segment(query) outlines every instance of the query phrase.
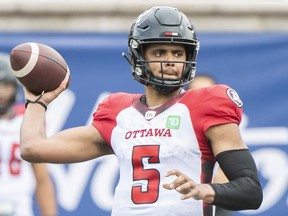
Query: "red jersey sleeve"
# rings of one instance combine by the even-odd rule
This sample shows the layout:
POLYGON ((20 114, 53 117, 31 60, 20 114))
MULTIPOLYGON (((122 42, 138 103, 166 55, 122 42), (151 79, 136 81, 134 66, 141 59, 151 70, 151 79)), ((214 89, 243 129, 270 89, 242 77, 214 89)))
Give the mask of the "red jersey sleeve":
POLYGON ((114 128, 116 124, 116 123, 113 119, 110 113, 111 112, 111 108, 110 104, 111 96, 109 96, 103 100, 98 106, 96 111, 94 112, 93 117, 93 125, 99 132, 105 141, 105 142, 109 144, 110 142, 111 132, 112 128, 114 128))
POLYGON ((196 134, 199 145, 203 154, 203 157, 209 160, 215 160, 211 147, 207 141, 205 134, 205 132, 209 127, 221 124, 232 123, 240 124, 242 115, 242 102, 239 97, 236 91, 225 85, 215 85, 210 87, 199 89, 192 90, 188 95, 187 100, 189 100, 192 105, 190 108, 190 112, 193 124, 194 130, 196 134))
POLYGON ((103 100, 98 106, 97 110, 94 112, 93 117, 93 121, 92 125, 97 129, 107 144, 111 145, 111 135, 113 130, 117 124, 116 120, 117 114, 127 107, 131 106, 133 99, 138 96, 136 95, 124 93, 114 93, 116 94, 112 94, 103 100))
POLYGON ((242 115, 242 108, 243 104, 241 100, 236 91, 229 87, 225 85, 218 85, 208 88, 203 91, 203 99, 201 108, 201 112, 203 120, 202 130, 205 132, 209 127, 216 125, 228 123, 235 123, 239 125, 241 121, 242 115))

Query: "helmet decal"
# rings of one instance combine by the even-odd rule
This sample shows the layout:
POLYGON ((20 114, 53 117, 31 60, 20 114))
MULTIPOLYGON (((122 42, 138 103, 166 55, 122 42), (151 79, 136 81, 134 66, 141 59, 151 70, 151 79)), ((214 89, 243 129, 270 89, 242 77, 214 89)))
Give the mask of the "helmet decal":
POLYGON ((178 32, 164 32, 164 35, 167 36, 179 36, 178 32))

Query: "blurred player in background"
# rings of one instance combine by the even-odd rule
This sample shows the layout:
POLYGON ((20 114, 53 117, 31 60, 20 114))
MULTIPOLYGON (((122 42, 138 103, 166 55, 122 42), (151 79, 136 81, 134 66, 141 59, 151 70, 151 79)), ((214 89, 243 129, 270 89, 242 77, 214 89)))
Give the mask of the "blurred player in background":
MULTIPOLYGON (((197 74, 197 76, 195 76, 194 81, 189 84, 188 87, 190 89, 197 89, 207 87, 214 85, 218 84, 217 83, 216 79, 212 76, 207 74, 197 74)), ((227 183, 228 181, 227 177, 225 175, 221 169, 222 168, 218 168, 217 170, 218 165, 216 168, 216 170, 215 174, 213 178, 213 183, 227 183)), ((215 216, 232 216, 232 214, 230 211, 223 209, 219 207, 216 207, 215 214, 215 216)))
POLYGON ((210 75, 206 74, 198 74, 197 72, 197 77, 196 75, 193 81, 194 82, 189 83, 188 86, 189 89, 196 89, 200 88, 207 87, 214 85, 218 84, 217 83, 215 79, 215 78, 210 75))
POLYGON ((18 84, 16 79, 14 76, 10 67, 9 55, 4 53, 0 53, 0 216, 33 216, 33 196, 35 192, 41 216, 57 216, 57 211, 54 188, 54 187, 44 163, 38 164, 31 164, 21 159, 20 154, 19 137, 20 139, 20 128, 25 108, 23 104, 16 104, 16 100, 18 91, 18 84))
MULTIPOLYGON (((257 168, 251 154, 241 137, 239 127, 242 114, 242 103, 236 91, 225 85, 216 85, 212 87, 188 91, 183 91, 182 87, 194 80, 199 43, 194 27, 186 16, 176 8, 165 6, 156 6, 144 11, 133 23, 129 34, 128 45, 130 58, 126 56, 130 64, 134 78, 144 85, 145 94, 115 93, 108 96, 98 107, 93 116, 93 124, 67 129, 47 138, 45 134, 45 109, 67 86, 69 74, 57 89, 39 96, 35 96, 25 88, 26 109, 21 129, 21 154, 24 159, 33 162, 71 163, 89 160, 105 155, 116 154, 120 169, 120 177, 115 191, 112 212, 112 216, 153 216, 175 215, 180 216, 213 216, 213 205, 232 210, 256 209, 260 206, 263 196, 257 173, 257 168), (226 183, 211 183, 215 161, 219 163, 225 174, 230 180, 226 183)), ((101 81, 101 68, 95 76, 95 85, 101 81)))

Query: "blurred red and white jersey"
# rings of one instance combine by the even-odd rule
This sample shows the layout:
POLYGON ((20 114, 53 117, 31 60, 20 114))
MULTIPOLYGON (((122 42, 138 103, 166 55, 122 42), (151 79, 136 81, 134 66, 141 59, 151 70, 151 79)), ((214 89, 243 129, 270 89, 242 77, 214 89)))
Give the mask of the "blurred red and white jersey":
POLYGON ((205 136, 205 130, 214 125, 229 123, 240 124, 242 112, 242 102, 234 90, 224 85, 215 85, 215 86, 183 92, 166 103, 154 109, 150 109, 140 101, 142 95, 121 93, 112 94, 101 103, 94 115, 93 125, 97 128, 104 139, 111 147, 118 159, 120 170, 120 179, 115 191, 114 203, 112 211, 112 216, 125 216, 129 215, 146 216, 174 215, 181 216, 199 216, 212 216, 212 206, 202 201, 197 201, 193 199, 181 200, 181 194, 173 190, 167 190, 162 187, 162 183, 171 183, 176 177, 165 177, 165 173, 172 169, 177 169, 190 177, 198 183, 207 183, 211 182, 215 160, 211 147, 205 136))
MULTIPOLYGON (((19 107, 14 107, 17 109, 16 113, 12 118, 8 119, 0 119, 0 215, 26 216, 33 216, 32 201, 35 188, 35 179, 33 171, 31 164, 21 159, 20 154, 20 147, 19 143, 20 133, 20 128, 23 116, 23 112, 19 111, 19 107)), ((20 107, 20 111, 22 109, 24 107, 20 107)))

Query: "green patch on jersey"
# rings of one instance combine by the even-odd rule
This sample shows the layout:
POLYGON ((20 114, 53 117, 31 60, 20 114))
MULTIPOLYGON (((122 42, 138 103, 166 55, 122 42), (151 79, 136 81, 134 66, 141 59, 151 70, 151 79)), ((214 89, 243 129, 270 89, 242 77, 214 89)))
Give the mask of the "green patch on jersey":
POLYGON ((180 125, 181 117, 179 116, 168 116, 166 124, 166 127, 170 129, 179 129, 180 125))

